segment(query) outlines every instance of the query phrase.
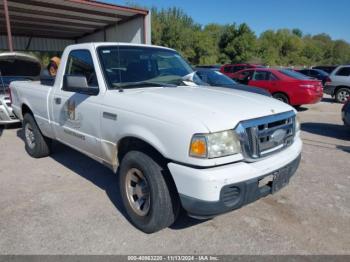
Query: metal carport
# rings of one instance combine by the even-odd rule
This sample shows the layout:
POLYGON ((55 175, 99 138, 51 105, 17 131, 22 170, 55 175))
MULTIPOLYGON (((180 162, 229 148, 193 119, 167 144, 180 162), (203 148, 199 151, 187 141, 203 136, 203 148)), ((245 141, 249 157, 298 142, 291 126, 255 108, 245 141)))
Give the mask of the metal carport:
POLYGON ((143 9, 133 8, 87 0, 0 0, 0 50, 33 51, 62 51, 67 45, 77 43, 97 41, 114 41, 151 44, 151 33, 150 11, 143 9))

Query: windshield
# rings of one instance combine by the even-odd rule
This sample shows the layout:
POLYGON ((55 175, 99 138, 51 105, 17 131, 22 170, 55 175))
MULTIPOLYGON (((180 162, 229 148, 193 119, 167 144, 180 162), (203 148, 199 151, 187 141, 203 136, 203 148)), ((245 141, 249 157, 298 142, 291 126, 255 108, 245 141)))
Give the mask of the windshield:
POLYGON ((293 70, 283 69, 281 70, 279 70, 279 72, 289 77, 300 80, 310 80, 310 77, 304 75, 300 73, 293 70))
POLYGON ((166 86, 175 86, 183 84, 183 77, 188 75, 194 71, 177 52, 170 50, 159 48, 136 46, 106 46, 98 48, 98 52, 101 62, 103 71, 109 86, 109 88, 132 88, 143 87, 166 86))
POLYGON ((202 80, 207 83, 213 86, 222 86, 220 85, 226 86, 230 86, 238 84, 233 80, 220 72, 216 71, 208 70, 198 70, 197 73, 202 80))

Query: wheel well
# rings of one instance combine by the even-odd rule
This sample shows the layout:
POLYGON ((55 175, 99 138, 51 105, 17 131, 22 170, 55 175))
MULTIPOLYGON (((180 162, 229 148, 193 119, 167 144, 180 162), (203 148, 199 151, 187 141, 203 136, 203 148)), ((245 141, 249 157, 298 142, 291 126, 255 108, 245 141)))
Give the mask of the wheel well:
POLYGON ((21 109, 22 113, 22 117, 24 117, 25 114, 28 113, 32 114, 33 116, 33 114, 30 108, 25 104, 23 104, 21 109))
POLYGON ((171 161, 164 157, 158 150, 148 143, 139 138, 133 137, 126 137, 121 139, 118 143, 117 150, 117 155, 119 163, 121 163, 124 156, 130 151, 139 151, 144 153, 151 157, 156 162, 163 167, 163 175, 170 190, 178 196, 178 191, 174 180, 167 165, 171 161))
POLYGON ((140 151, 147 154, 151 156, 156 160, 162 162, 159 164, 166 164, 169 162, 158 150, 148 143, 144 141, 141 139, 134 137, 123 137, 118 143, 117 149, 118 155, 118 161, 121 162, 123 158, 128 152, 133 150, 138 151, 140 151))
POLYGON ((287 97, 288 101, 290 101, 290 99, 288 95, 289 94, 287 94, 283 92, 277 91, 279 92, 276 92, 272 93, 272 96, 276 94, 281 94, 287 97))

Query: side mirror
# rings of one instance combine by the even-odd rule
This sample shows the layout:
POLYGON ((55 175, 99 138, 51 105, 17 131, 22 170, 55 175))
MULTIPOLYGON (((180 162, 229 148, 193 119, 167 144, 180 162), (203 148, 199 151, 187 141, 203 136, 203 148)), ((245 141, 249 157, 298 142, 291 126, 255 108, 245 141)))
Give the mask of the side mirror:
POLYGON ((87 80, 85 76, 77 75, 65 75, 64 78, 63 86, 62 90, 69 92, 74 92, 89 95, 96 95, 100 92, 98 87, 93 87, 89 86, 87 80))

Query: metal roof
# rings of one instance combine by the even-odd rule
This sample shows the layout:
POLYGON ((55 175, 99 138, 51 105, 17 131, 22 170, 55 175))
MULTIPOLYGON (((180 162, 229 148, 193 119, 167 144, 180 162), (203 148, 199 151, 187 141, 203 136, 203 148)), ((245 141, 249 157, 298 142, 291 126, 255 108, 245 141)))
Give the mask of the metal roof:
MULTIPOLYGON (((7 0, 11 27, 12 35, 16 36, 39 37, 70 39, 77 39, 93 33, 107 29, 112 26, 126 22, 138 17, 144 17, 148 14, 148 10, 125 7, 117 5, 104 3, 96 1, 84 0, 7 0)), ((0 0, 0 35, 7 35, 5 14, 4 7, 4 0, 0 0)))

